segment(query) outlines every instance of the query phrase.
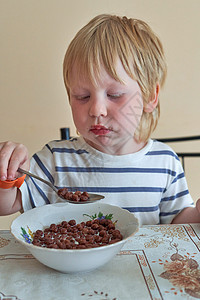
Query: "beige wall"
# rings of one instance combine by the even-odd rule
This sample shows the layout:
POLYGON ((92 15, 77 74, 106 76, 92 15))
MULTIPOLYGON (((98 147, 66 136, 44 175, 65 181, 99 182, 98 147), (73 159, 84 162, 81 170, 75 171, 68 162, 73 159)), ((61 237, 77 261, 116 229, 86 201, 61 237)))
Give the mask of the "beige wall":
MULTIPOLYGON (((54 139, 60 139, 59 127, 71 127, 71 133, 75 134, 67 98, 62 78, 62 62, 66 48, 77 30, 94 16, 101 13, 111 13, 143 19, 148 22, 161 38, 164 46, 168 63, 168 77, 165 87, 162 92, 161 117, 160 122, 154 136, 159 137, 194 135, 200 135, 200 123, 199 118, 200 105, 199 101, 200 67, 200 37, 199 33, 200 23, 199 15, 200 7, 200 0, 103 0, 99 1, 91 0, 0 0, 0 34, 1 38, 0 57, 1 62, 0 73, 0 91, 1 95, 0 124, 0 141, 11 140, 22 142, 27 146, 31 154, 38 150, 48 141, 54 139)), ((200 159, 188 159, 186 163, 186 174, 191 194, 195 199, 200 196, 199 183, 200 159)), ((187 145, 174 145, 175 151, 200 151, 200 142, 196 143, 191 142, 187 145)), ((12 217, 0 217, 0 228, 8 228, 12 217)))

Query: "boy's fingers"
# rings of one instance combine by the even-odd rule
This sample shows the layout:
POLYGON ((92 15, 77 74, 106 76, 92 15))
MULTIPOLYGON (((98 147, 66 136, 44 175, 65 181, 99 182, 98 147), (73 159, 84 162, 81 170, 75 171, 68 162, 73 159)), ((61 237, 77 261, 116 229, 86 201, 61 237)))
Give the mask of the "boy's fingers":
POLYGON ((28 161, 27 163, 28 157, 28 152, 25 146, 21 144, 9 142, 0 145, 0 180, 6 180, 6 179, 10 180, 14 180, 17 176, 17 170, 19 166, 21 166, 25 165, 27 169, 28 165, 28 161))
POLYGON ((15 147, 13 143, 9 142, 4 142, 6 143, 0 143, 0 179, 2 180, 6 180, 7 178, 7 170, 9 162, 10 157, 15 147))
MULTIPOLYGON (((28 156, 28 152, 25 146, 21 144, 17 144, 12 153, 10 159, 7 171, 8 180, 12 180, 16 178, 17 176, 17 171, 19 167, 22 167, 27 165, 28 156)), ((25 168, 27 168, 26 166, 25 168)))

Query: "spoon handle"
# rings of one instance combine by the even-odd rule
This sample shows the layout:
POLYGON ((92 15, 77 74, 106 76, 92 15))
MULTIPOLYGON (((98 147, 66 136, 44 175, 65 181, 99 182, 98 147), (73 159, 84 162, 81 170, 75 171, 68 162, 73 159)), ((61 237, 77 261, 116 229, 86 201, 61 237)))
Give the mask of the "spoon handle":
MULTIPOLYGON (((47 181, 40 177, 36 175, 24 170, 20 168, 18 168, 18 172, 25 174, 30 177, 36 178, 37 179, 48 185, 50 187, 56 192, 59 197, 63 199, 64 198, 62 196, 58 194, 58 190, 51 182, 47 181)), ((87 194, 89 195, 89 199, 86 201, 74 201, 66 199, 64 199, 67 202, 75 204, 82 204, 91 203, 100 200, 104 198, 104 196, 96 194, 87 194)))
POLYGON ((24 170, 20 168, 18 168, 18 172, 25 174, 30 177, 32 177, 41 181, 46 184, 50 187, 51 187, 57 194, 58 190, 51 182, 47 181, 40 177, 36 175, 24 170))

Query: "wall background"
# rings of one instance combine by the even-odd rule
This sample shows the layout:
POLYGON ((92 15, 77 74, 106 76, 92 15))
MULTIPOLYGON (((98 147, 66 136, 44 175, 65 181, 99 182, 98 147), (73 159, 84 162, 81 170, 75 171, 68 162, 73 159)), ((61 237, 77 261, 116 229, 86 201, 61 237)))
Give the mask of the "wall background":
MULTIPOLYGON (((12 140, 23 143, 29 148, 30 156, 47 142, 51 140, 60 138, 60 127, 71 127, 71 135, 75 135, 75 130, 62 77, 62 63, 67 46, 77 31, 94 16, 101 13, 109 13, 144 19, 161 38, 168 63, 168 77, 164 89, 161 94, 161 116, 159 124, 153 137, 171 137, 193 135, 200 135, 200 123, 199 118, 200 104, 199 100, 200 68, 200 37, 199 33, 200 23, 199 15, 200 7, 200 0, 104 0, 99 1, 89 0, 0 0, 0 37, 1 41, 0 54, 1 67, 0 72, 0 141, 12 140)), ((186 161, 186 175, 190 191, 195 201, 200 196, 199 185, 200 159, 193 158, 186 161)), ((200 142, 191 142, 171 145, 176 151, 200 151, 200 142)), ((0 217, 0 228, 9 228, 11 220, 16 216, 0 217)))

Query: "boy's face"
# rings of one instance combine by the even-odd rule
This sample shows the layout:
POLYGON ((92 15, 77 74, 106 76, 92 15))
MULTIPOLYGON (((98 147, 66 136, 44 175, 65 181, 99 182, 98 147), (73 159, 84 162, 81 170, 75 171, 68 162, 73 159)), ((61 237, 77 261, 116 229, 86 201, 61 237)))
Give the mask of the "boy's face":
POLYGON ((72 110, 73 117, 75 125, 78 131, 84 138, 89 145, 102 152, 114 155, 119 155, 133 153, 140 149, 145 145, 142 143, 138 144, 134 138, 135 131, 139 124, 143 111, 143 102, 141 90, 137 82, 128 76, 119 60, 116 69, 118 76, 124 83, 121 83, 112 78, 105 70, 103 67, 100 71, 100 76, 97 85, 95 85, 87 78, 81 74, 78 74, 76 66, 73 69, 70 80, 70 103, 72 110))

